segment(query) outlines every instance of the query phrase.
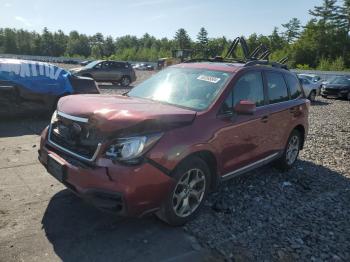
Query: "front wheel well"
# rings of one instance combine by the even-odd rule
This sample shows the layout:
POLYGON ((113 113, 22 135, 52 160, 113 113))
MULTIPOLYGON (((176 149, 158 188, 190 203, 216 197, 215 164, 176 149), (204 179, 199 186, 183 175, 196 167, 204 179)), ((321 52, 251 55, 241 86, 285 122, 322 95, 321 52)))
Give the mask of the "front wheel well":
POLYGON ((300 149, 303 149, 305 140, 305 130, 304 126, 300 125, 296 126, 293 130, 297 130, 300 133, 302 141, 302 142, 300 146, 300 149))
POLYGON ((210 151, 204 150, 202 151, 195 152, 189 155, 183 160, 181 162, 185 160, 186 159, 193 157, 198 157, 204 161, 207 165, 210 171, 211 178, 211 182, 210 189, 214 191, 218 183, 217 162, 217 161, 214 154, 210 151))

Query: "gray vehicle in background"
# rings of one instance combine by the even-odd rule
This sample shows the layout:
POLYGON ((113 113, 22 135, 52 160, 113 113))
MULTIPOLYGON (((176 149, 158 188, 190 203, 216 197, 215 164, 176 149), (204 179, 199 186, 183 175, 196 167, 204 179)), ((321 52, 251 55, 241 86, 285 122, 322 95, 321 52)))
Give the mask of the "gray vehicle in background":
POLYGON ((316 98, 316 96, 320 95, 320 91, 322 83, 321 78, 317 76, 313 77, 309 76, 311 75, 302 74, 298 74, 298 78, 304 90, 305 95, 309 100, 313 102, 316 98))
POLYGON ((97 81, 102 81, 115 83, 120 84, 124 87, 126 87, 136 80, 136 75, 134 70, 131 65, 127 62, 117 61, 101 60, 97 60, 90 63, 83 67, 79 68, 75 68, 70 70, 73 75, 80 76, 90 77, 97 81))

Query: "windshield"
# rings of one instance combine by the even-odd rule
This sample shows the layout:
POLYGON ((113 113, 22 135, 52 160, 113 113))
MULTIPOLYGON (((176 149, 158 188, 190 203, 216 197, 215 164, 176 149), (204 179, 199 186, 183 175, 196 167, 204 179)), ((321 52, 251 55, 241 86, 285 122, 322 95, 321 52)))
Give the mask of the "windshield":
POLYGON ((102 61, 95 61, 91 62, 84 67, 87 68, 91 69, 92 68, 96 65, 102 61))
POLYGON ((308 75, 299 74, 299 78, 305 78, 311 81, 313 80, 313 77, 312 77, 308 75))
POLYGON ((344 76, 339 76, 341 77, 335 77, 332 79, 331 79, 329 83, 332 84, 350 85, 350 80, 349 78, 344 76))
POLYGON ((206 109, 212 103, 227 81, 231 74, 226 72, 206 70, 207 69, 177 68, 169 68, 160 72, 137 86, 128 93, 129 96, 149 99, 189 108, 199 111, 206 109))

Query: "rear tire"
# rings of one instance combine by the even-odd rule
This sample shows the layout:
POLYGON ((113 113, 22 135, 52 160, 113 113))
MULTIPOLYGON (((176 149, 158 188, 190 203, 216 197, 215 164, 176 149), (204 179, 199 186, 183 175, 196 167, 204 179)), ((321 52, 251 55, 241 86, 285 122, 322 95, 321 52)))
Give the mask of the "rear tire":
POLYGON ((179 165, 172 174, 176 182, 163 204, 160 210, 156 214, 159 218, 168 224, 174 226, 180 226, 193 219, 199 212, 207 196, 210 186, 210 171, 206 163, 200 158, 196 157, 192 157, 185 160, 181 163, 179 165))
POLYGON ((350 90, 347 95, 347 100, 349 100, 350 102, 350 90))
POLYGON ((292 168, 298 157, 300 149, 301 149, 302 141, 301 134, 298 130, 294 129, 290 135, 289 137, 282 156, 276 161, 276 166, 282 171, 286 171, 292 168))

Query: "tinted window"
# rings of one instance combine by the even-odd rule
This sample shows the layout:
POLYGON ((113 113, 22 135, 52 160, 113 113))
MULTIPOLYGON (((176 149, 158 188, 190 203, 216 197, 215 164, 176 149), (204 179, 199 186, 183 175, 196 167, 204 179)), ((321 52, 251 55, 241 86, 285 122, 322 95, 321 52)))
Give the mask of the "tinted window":
POLYGON ((287 82, 289 89, 290 89, 291 99, 295 99, 302 95, 302 91, 299 82, 297 78, 291 75, 287 74, 285 74, 285 78, 287 82))
POLYGON ((268 92, 270 104, 275 103, 281 102, 289 100, 287 88, 286 84, 283 77, 281 73, 266 72, 266 76, 268 88, 268 92))
POLYGON ((110 66, 110 62, 103 62, 102 65, 103 70, 104 69, 108 69, 110 66))
POLYGON ((122 68, 122 64, 120 63, 114 62, 111 64, 111 68, 115 69, 119 69, 122 68))
MULTIPOLYGON (((95 65, 94 64, 93 68, 98 69, 100 69, 102 67, 102 63, 99 63, 95 65)), ((91 66, 91 68, 92 68, 92 67, 91 66)))
POLYGON ((262 76, 260 72, 249 72, 242 76, 236 83, 233 89, 233 104, 234 106, 242 100, 248 100, 256 103, 256 106, 259 106, 264 105, 264 96, 262 76))

